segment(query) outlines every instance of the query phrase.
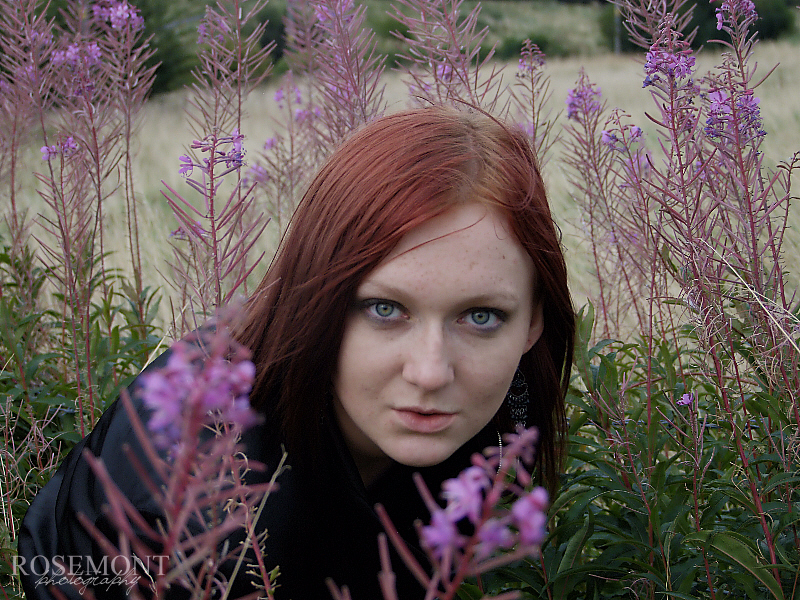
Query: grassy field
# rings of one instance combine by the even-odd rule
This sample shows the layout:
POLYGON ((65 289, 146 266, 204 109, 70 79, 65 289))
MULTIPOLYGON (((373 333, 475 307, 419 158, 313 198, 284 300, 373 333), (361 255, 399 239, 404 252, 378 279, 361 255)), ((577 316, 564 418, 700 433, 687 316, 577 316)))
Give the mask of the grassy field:
MULTIPOLYGON (((487 20, 502 19, 504 32, 515 25, 522 36, 539 26, 557 34, 585 40, 586 52, 573 57, 550 59, 547 68, 553 93, 551 103, 554 114, 562 110, 567 92, 573 86, 582 67, 600 87, 609 107, 621 107, 647 132, 650 128, 645 113, 654 109, 650 95, 641 85, 643 75, 640 58, 629 55, 616 56, 599 50, 597 29, 588 12, 598 10, 594 6, 537 4, 537 13, 517 13, 526 3, 491 3, 481 16, 487 20)), ((176 224, 161 193, 162 180, 182 192, 192 193, 178 174, 179 157, 192 140, 184 113, 186 93, 179 92, 153 98, 146 106, 140 131, 136 140, 139 152, 136 164, 138 193, 143 197, 141 238, 143 258, 149 276, 148 285, 164 286, 165 259, 170 256, 169 234, 176 224)), ((758 90, 767 134, 764 147, 765 158, 771 166, 788 158, 800 145, 800 53, 796 40, 760 44, 755 55, 761 75, 780 62, 779 67, 758 90)), ((576 302, 579 306, 584 302, 591 277, 579 225, 579 217, 558 158, 560 150, 557 146, 545 172, 554 212, 563 232, 569 258, 576 302)), ((273 119, 277 112, 273 97, 273 82, 258 91, 249 99, 245 146, 253 154, 280 125, 273 119)), ((125 271, 127 266, 122 200, 111 197, 106 208, 113 265, 125 271)), ((28 205, 33 215, 45 206, 34 192, 33 172, 42 167, 37 144, 29 150, 30 181, 25 184, 28 205)), ((396 73, 390 72, 385 76, 391 111, 407 106, 407 95, 403 82, 396 73)), ((800 258, 800 218, 795 211, 786 251, 794 258, 800 258)), ((260 246, 270 254, 278 237, 277 227, 269 225, 260 246)), ((709 51, 700 55, 699 72, 709 68, 719 60, 719 55, 709 51)), ((505 81, 513 81, 515 64, 507 64, 505 81)), ((381 9, 380 2, 374 2, 369 10, 381 9)), ((656 139, 649 139, 650 147, 656 147, 656 139)))

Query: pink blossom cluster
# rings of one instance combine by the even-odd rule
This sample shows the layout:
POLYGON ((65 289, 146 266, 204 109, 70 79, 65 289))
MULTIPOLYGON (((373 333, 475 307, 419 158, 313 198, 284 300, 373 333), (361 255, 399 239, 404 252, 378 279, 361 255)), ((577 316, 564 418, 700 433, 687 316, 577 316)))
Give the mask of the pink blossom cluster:
POLYGON ((94 17, 98 20, 110 23, 112 28, 118 30, 130 26, 132 30, 137 31, 144 27, 144 21, 140 14, 138 9, 124 0, 118 1, 102 0, 93 6, 94 17))
MULTIPOLYGON (((280 86, 276 91, 274 95, 274 99, 278 106, 281 110, 284 106, 285 94, 284 88, 280 86)), ((303 101, 302 92, 297 86, 293 86, 291 92, 294 97, 294 104, 301 105, 303 101)))
POLYGON ((643 132, 641 128, 635 125, 625 125, 618 133, 613 130, 602 130, 601 135, 601 144, 613 150, 623 150, 633 144, 641 141, 643 132))
POLYGON ((441 81, 448 82, 452 81, 453 73, 453 69, 451 65, 445 63, 441 63, 436 65, 435 71, 436 73, 436 78, 441 81))
POLYGON ((242 185, 245 187, 249 187, 249 185, 257 183, 265 183, 269 181, 270 177, 269 173, 265 167, 257 163, 251 165, 242 181, 242 185))
POLYGON ((179 173, 185 177, 190 176, 195 168, 207 174, 212 165, 224 163, 227 170, 219 176, 223 176, 233 170, 240 168, 243 164, 244 152, 242 144, 244 137, 236 128, 230 136, 217 136, 213 134, 205 137, 201 140, 195 140, 191 145, 191 149, 210 155, 199 162, 187 154, 179 157, 180 162, 179 173))
MULTIPOLYGON (((758 17, 754 3, 750 0, 725 0, 720 7, 716 9, 717 30, 722 30, 727 20, 731 25, 740 20, 749 23, 755 22, 758 17)), ((711 0, 712 4, 716 0, 711 0)))
POLYGON ((189 435, 196 435, 201 426, 221 421, 243 429, 251 426, 257 422, 257 414, 251 409, 248 396, 255 376, 255 366, 249 359, 249 353, 240 347, 230 359, 223 351, 213 352, 211 356, 206 356, 200 346, 184 341, 173 344, 166 366, 156 371, 144 373, 140 379, 142 386, 139 393, 146 407, 152 411, 147 424, 149 430, 154 434, 156 446, 162 449, 173 447, 181 438, 187 428, 193 428, 189 435))
POLYGON ((69 68, 75 70, 87 70, 100 64, 102 57, 102 53, 96 42, 91 42, 87 43, 73 43, 68 46, 66 50, 60 50, 53 53, 52 57, 52 61, 55 66, 60 66, 65 65, 69 68))
POLYGON ((531 74, 544 67, 545 63, 545 54, 539 49, 538 45, 531 43, 530 40, 526 40, 522 49, 520 58, 518 64, 518 76, 523 76, 527 74, 531 74))
POLYGON ((708 116, 704 130, 707 135, 712 138, 720 138, 747 144, 757 138, 765 135, 759 106, 759 98, 754 96, 751 89, 732 98, 725 90, 717 90, 708 94, 708 116))
POLYGON ((49 145, 40 147, 40 150, 42 154, 42 160, 49 161, 61 154, 65 156, 69 156, 75 152, 79 147, 72 136, 69 136, 60 144, 49 145))
POLYGON ((546 534, 547 511, 549 499, 547 491, 541 487, 526 490, 532 478, 521 463, 532 464, 537 432, 533 427, 505 437, 509 443, 502 456, 498 448, 486 449, 490 456, 489 460, 480 455, 473 456, 473 465, 461 472, 457 478, 446 480, 442 486, 442 497, 447 505, 443 508, 437 506, 432 510, 431 523, 421 528, 421 540, 424 547, 439 561, 458 560, 472 552, 468 549, 473 547, 475 559, 482 561, 502 549, 510 549, 516 546, 529 550, 536 549, 544 541, 546 534), (517 496, 510 507, 498 506, 498 501, 510 491, 517 496), (517 483, 508 485, 507 477, 512 464, 517 483), (460 524, 465 518, 472 527, 460 524), (470 535, 463 533, 467 528, 473 531, 470 535))
POLYGON ((573 120, 578 120, 579 115, 588 115, 596 112, 601 109, 601 90, 595 83, 586 82, 582 78, 579 86, 568 91, 566 103, 567 105, 567 118, 573 120))
POLYGON ((695 57, 691 54, 691 50, 685 49, 676 50, 672 49, 659 48, 658 44, 654 44, 646 55, 645 72, 651 79, 654 74, 660 73, 676 79, 682 79, 688 77, 691 73, 695 65, 695 57))

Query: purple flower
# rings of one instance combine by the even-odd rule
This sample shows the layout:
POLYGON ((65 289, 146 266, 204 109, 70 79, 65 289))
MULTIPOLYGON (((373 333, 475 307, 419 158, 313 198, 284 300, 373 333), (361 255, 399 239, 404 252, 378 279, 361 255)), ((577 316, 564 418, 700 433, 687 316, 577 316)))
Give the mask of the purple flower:
MULTIPOLYGON (((716 9, 717 29, 722 31, 727 21, 733 27, 738 22, 743 22, 745 26, 754 22, 758 17, 754 3, 750 0, 725 0, 720 7, 716 9)), ((716 0, 711 0, 712 4, 716 0)))
POLYGON ((442 495, 447 502, 446 512, 455 523, 466 516, 476 525, 481 515, 483 500, 483 490, 490 486, 490 481, 485 471, 481 467, 473 466, 461 472, 457 478, 446 480, 442 486, 443 490, 442 495))
POLYGON ((109 19, 113 29, 122 29, 127 23, 130 17, 130 9, 127 3, 120 2, 112 6, 109 11, 109 19))
POLYGON ((283 88, 278 88, 275 93, 274 96, 274 100, 282 109, 282 103, 284 99, 284 92, 283 88))
POLYGON ((694 393, 687 393, 682 395, 681 399, 675 403, 680 406, 684 406, 693 405, 695 400, 694 393))
POLYGON ((543 67, 545 63, 545 55, 541 51, 537 45, 532 43, 526 39, 518 65, 518 75, 532 74, 543 67))
POLYGON ((207 26, 205 22, 201 21, 197 28, 198 37, 197 40, 197 44, 204 44, 211 40, 210 39, 207 26))
POLYGON ((85 44, 71 43, 66 50, 53 52, 52 59, 53 64, 57 66, 64 65, 74 70, 86 70, 92 67, 99 65, 102 57, 101 50, 96 42, 85 44))
POLYGON ((242 153, 242 143, 244 136, 239 132, 238 128, 235 128, 231 136, 231 143, 233 144, 233 148, 235 152, 242 153))
POLYGON ((725 90, 716 90, 708 94, 708 115, 704 131, 710 138, 721 138, 735 140, 738 133, 740 141, 746 143, 765 134, 759 108, 759 98, 754 96, 752 90, 748 90, 738 96, 735 101, 731 103, 731 98, 725 90))
POLYGON ((614 149, 618 140, 616 135, 604 129, 601 134, 601 143, 611 149, 614 149))
POLYGON ((205 388, 201 400, 201 406, 206 411, 219 411, 224 413, 232 397, 236 400, 246 399, 255 376, 255 365, 249 361, 243 361, 236 364, 232 364, 218 356, 207 361, 204 372, 205 388))
POLYGON ((689 76, 695 65, 695 58, 689 51, 683 50, 674 51, 670 49, 666 49, 658 48, 658 44, 654 44, 646 55, 645 72, 648 76, 657 73, 661 73, 677 79, 681 79, 689 76))
POLYGON ((547 520, 545 512, 549 500, 547 492, 542 487, 537 487, 529 493, 521 497, 513 504, 511 512, 514 523, 518 529, 520 542, 525 545, 540 545, 544 539, 546 534, 545 528, 547 520))
POLYGON ((293 92, 295 96, 295 103, 299 105, 302 104, 302 95, 301 90, 297 87, 296 86, 293 88, 293 92))
POLYGON ((41 146, 40 150, 42 154, 42 159, 46 161, 50 161, 54 157, 58 156, 61 150, 59 146, 55 145, 48 146, 41 146))
POLYGON ((449 548, 453 550, 463 547, 464 541, 463 536, 460 535, 454 523, 446 513, 442 510, 437 510, 432 515, 431 524, 427 526, 423 526, 421 530, 421 540, 424 546, 430 550, 437 559, 442 559, 449 548))
POLYGON ((622 161, 622 165, 628 178, 634 181, 646 176, 649 174, 650 164, 649 152, 638 149, 632 155, 629 159, 625 159, 622 161))
POLYGON ((78 150, 78 146, 71 135, 61 144, 61 149, 65 156, 69 156, 78 150))
POLYGON ((601 96, 601 91, 599 87, 582 77, 577 87, 568 91, 566 103, 567 105, 567 119, 578 120, 580 115, 588 115, 599 111, 601 108, 600 100, 601 96))
POLYGON ((503 438, 508 447, 508 453, 518 455, 524 463, 530 465, 533 463, 536 444, 539 436, 536 427, 525 428, 518 424, 516 433, 508 433, 504 434, 503 438))
POLYGON ((165 448, 180 437, 180 417, 186 398, 195 385, 194 369, 189 359, 186 344, 179 342, 173 345, 172 352, 164 368, 141 376, 142 387, 140 393, 145 405, 153 411, 148 421, 148 428, 155 434, 157 446, 165 448))
POLYGON ((247 187, 252 183, 265 183, 270 180, 270 176, 266 168, 261 165, 256 163, 256 164, 251 165, 242 181, 242 186, 247 187))
POLYGON ((98 4, 94 5, 93 10, 95 19, 102 21, 110 22, 113 29, 124 29, 129 23, 133 30, 137 30, 143 27, 144 22, 137 8, 125 1, 111 2, 108 0, 101 0, 98 4))
POLYGON ((271 150, 275 147, 277 142, 276 141, 275 137, 271 137, 266 140, 263 147, 265 151, 267 151, 271 150))
POLYGON ((525 133, 528 137, 533 138, 534 136, 535 130, 533 122, 527 121, 518 125, 525 133))
POLYGON ((205 44, 209 43, 213 40, 221 44, 225 42, 225 38, 224 33, 230 32, 230 27, 223 17, 213 10, 211 6, 206 6, 206 12, 203 18, 197 28, 198 34, 197 44, 205 44))
POLYGON ((500 548, 509 548, 514 545, 515 539, 513 534, 506 524, 502 520, 495 518, 489 518, 480 527, 477 532, 479 543, 476 549, 477 556, 479 560, 487 557, 500 548))
POLYGON ((448 64, 439 64, 436 68, 436 78, 443 81, 447 82, 451 81, 453 71, 452 67, 448 64))
POLYGON ((255 376, 255 367, 251 361, 243 359, 232 361, 226 360, 221 354, 205 359, 199 349, 185 342, 179 341, 172 346, 172 351, 164 368, 143 374, 140 379, 142 384, 139 393, 146 407, 152 410, 146 426, 154 435, 156 445, 163 450, 176 444, 181 437, 183 421, 200 417, 203 424, 210 424, 219 419, 243 429, 250 426, 258 420, 256 413, 250 409, 248 396, 255 376))
POLYGON ((325 23, 333 20, 333 14, 330 9, 326 6, 316 5, 314 11, 315 9, 315 17, 317 21, 324 24, 325 23))
POLYGON ((181 163, 179 170, 179 174, 185 177, 190 176, 193 170, 194 163, 191 157, 187 155, 183 155, 179 157, 181 163))
POLYGON ((225 163, 227 168, 232 169, 236 169, 240 168, 243 164, 243 159, 244 153, 233 149, 224 156, 225 163))
POLYGON ((653 85, 659 81, 660 81, 660 77, 656 74, 652 75, 646 75, 645 79, 644 79, 642 87, 644 88, 653 85))

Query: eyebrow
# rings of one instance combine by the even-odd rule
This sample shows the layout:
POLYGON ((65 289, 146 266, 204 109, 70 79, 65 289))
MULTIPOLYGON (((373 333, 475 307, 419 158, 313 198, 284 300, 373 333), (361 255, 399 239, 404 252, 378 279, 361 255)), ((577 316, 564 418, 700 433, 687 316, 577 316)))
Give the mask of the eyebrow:
MULTIPOLYGON (((460 304, 479 306, 484 305, 490 305, 496 303, 506 303, 510 305, 515 305, 520 302, 520 298, 516 294, 500 289, 491 291, 482 292, 472 296, 468 296, 464 299, 459 301, 460 304)), ((403 298, 409 293, 393 285, 385 283, 372 281, 363 281, 356 292, 356 296, 365 295, 370 297, 375 296, 385 296, 389 299, 398 298, 403 298), (361 288, 367 286, 378 291, 371 293, 364 294, 360 292, 361 288)))

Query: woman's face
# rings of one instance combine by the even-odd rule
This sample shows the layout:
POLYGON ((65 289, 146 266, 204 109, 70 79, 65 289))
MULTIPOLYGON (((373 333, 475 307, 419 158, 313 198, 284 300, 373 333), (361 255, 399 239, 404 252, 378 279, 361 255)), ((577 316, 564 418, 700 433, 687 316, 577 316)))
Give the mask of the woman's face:
POLYGON ((363 478, 367 484, 394 460, 409 466, 429 466, 442 462, 476 434, 493 418, 503 401, 521 357, 538 339, 542 330, 541 310, 533 305, 534 270, 532 261, 508 228, 506 219, 492 208, 474 201, 454 208, 412 230, 360 285, 346 322, 334 382, 336 419, 363 478))

